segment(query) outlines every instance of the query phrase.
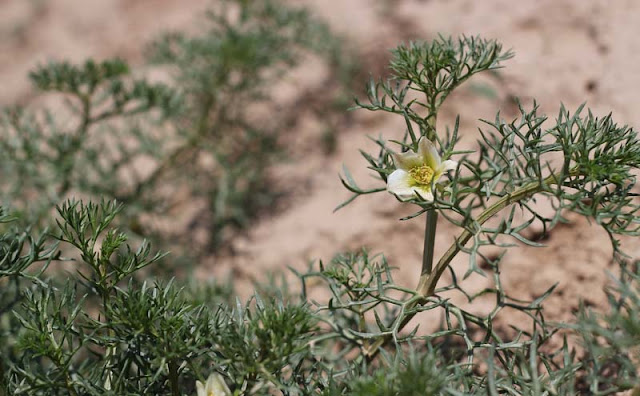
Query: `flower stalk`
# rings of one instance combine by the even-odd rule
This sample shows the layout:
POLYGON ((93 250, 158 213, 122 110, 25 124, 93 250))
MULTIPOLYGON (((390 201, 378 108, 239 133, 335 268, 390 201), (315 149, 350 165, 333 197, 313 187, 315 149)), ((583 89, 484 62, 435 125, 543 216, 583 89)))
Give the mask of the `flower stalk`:
MULTIPOLYGON (((434 254, 435 235, 437 226, 438 214, 433 207, 427 211, 423 252, 423 259, 420 280, 423 277, 429 277, 432 271, 434 254)), ((428 118, 427 123, 430 127, 427 137, 431 140, 435 140, 436 134, 437 110, 433 108, 430 115, 428 118)))
POLYGON ((429 277, 432 271, 434 254, 435 235, 437 226, 438 214, 434 209, 429 209, 427 212, 426 221, 422 264, 421 277, 429 277))

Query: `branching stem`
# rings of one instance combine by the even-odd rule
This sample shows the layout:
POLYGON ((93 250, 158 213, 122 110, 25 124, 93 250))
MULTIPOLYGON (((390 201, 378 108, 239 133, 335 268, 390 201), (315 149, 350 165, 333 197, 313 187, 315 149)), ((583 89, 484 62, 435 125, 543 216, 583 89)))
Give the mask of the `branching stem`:
MULTIPOLYGON (((419 299, 412 298, 403 311, 407 312, 419 304, 423 303, 427 298, 433 295, 437 284, 441 276, 452 260, 456 256, 469 240, 474 235, 481 231, 479 227, 503 209, 546 189, 549 185, 556 184, 558 180, 557 175, 551 175, 543 180, 529 183, 504 196, 486 209, 479 215, 475 223, 476 227, 475 230, 465 229, 445 253, 432 271, 425 272, 425 264, 428 260, 423 258, 423 268, 419 283, 416 289, 417 295, 422 297, 419 299)), ((370 360, 376 355, 380 348, 392 335, 388 335, 377 339, 365 353, 370 360)), ((401 322, 397 328, 400 332, 408 323, 415 316, 416 312, 410 312, 405 316, 399 319, 401 322)), ((435 235, 435 225, 429 224, 429 215, 433 210, 429 210, 427 220, 427 229, 425 233, 425 249, 427 245, 428 232, 432 226, 435 235)))
POLYGON ((198 120, 198 126, 195 133, 187 139, 185 143, 175 149, 172 153, 167 155, 164 161, 156 167, 154 171, 145 180, 141 181, 129 195, 119 200, 126 202, 135 200, 148 188, 153 186, 162 175, 167 171, 176 167, 176 165, 188 158, 193 158, 194 154, 193 149, 197 150, 200 143, 207 133, 210 132, 211 125, 216 125, 209 121, 210 114, 215 105, 215 101, 213 97, 209 96, 204 101, 201 113, 198 120))
MULTIPOLYGON (((58 160, 61 163, 66 164, 67 158, 74 156, 82 147, 88 133, 91 120, 91 101, 90 96, 78 93, 78 97, 81 103, 82 111, 82 120, 71 139, 71 144, 59 153, 58 160)), ((70 162, 63 167, 62 182, 57 192, 58 197, 62 197, 70 190, 72 174, 74 169, 73 164, 70 162)))
MULTIPOLYGON (((445 253, 438 262, 433 272, 429 274, 422 274, 420 283, 417 292, 424 297, 428 297, 433 295, 437 283, 441 276, 452 260, 461 250, 473 235, 480 231, 478 227, 476 230, 470 230, 466 228, 445 253), (422 278, 426 278, 424 282, 422 278)), ((504 196, 486 209, 480 214, 476 221, 476 227, 481 226, 492 217, 506 207, 523 199, 527 198, 536 193, 543 191, 548 185, 555 184, 557 180, 556 175, 552 175, 540 182, 532 182, 523 186, 515 191, 504 196)))

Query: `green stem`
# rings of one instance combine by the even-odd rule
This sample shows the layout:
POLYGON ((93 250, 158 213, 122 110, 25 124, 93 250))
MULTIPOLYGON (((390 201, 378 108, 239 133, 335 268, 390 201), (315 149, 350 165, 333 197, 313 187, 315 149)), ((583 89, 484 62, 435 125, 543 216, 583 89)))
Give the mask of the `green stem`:
POLYGON ((421 276, 428 276, 431 274, 433 266, 434 248, 435 238, 437 225, 438 215, 437 211, 434 209, 429 209, 427 213, 426 220, 423 253, 421 276))
POLYGON ((105 369, 107 370, 105 382, 105 388, 112 391, 113 371, 111 368, 112 360, 114 359, 117 352, 117 345, 113 344, 114 331, 110 320, 109 303, 112 286, 109 282, 108 267, 109 263, 108 259, 101 258, 96 264, 97 275, 99 279, 95 285, 95 288, 99 293, 102 300, 102 314, 104 317, 103 323, 107 329, 107 335, 109 338, 109 344, 106 349, 104 358, 105 362, 105 369))
POLYGON ((175 362, 176 361, 171 360, 168 364, 169 374, 169 378, 172 395, 173 396, 180 396, 180 392, 178 378, 178 367, 175 362))
MULTIPOLYGON (((421 273, 419 285, 422 285, 424 279, 428 279, 432 271, 434 254, 434 247, 437 224, 438 214, 434 208, 430 208, 427 212, 425 228, 425 232, 423 250, 423 256, 421 273)), ((436 135, 437 113, 437 107, 433 106, 430 109, 430 113, 426 120, 430 128, 427 132, 427 138, 432 141, 435 141, 436 135)))
MULTIPOLYGON (((105 352, 105 368, 107 368, 106 383, 109 385, 108 388, 111 389, 113 378, 113 370, 111 370, 111 364, 117 352, 117 346, 112 344, 113 339, 111 339, 108 347, 105 352)), ((103 290, 102 293, 104 321, 108 328, 107 333, 109 338, 113 338, 114 334, 114 331, 111 326, 108 309, 107 307, 109 296, 107 291, 103 290)))

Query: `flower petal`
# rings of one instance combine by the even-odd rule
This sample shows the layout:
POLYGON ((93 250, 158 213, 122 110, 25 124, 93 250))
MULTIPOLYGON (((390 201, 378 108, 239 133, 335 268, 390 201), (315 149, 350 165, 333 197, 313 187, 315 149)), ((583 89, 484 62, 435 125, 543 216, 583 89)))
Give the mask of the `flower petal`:
POLYGON ((422 158, 422 162, 426 164, 430 167, 435 170, 439 168, 441 164, 441 158, 436 148, 434 143, 425 137, 422 137, 418 144, 418 155, 422 158))
POLYGON ((205 387, 203 383, 199 381, 196 381, 197 396, 207 396, 205 387))
POLYGON ((430 188, 419 186, 415 186, 411 188, 413 191, 414 197, 421 197, 424 201, 428 202, 432 202, 434 200, 434 196, 430 188))
POLYGON ((231 392, 228 387, 221 375, 217 373, 212 373, 207 381, 207 387, 209 388, 209 392, 213 395, 218 396, 231 396, 231 392))
POLYGON ((440 166, 440 171, 443 172, 450 170, 455 170, 457 167, 459 162, 451 160, 445 160, 447 161, 442 162, 440 166))
POLYGON ((397 169, 401 169, 407 171, 414 167, 419 166, 423 163, 422 157, 418 154, 411 151, 403 153, 393 153, 394 162, 397 169))
POLYGON ((206 383, 206 391, 209 393, 211 393, 212 389, 214 389, 216 380, 216 375, 217 374, 213 373, 209 375, 209 376, 206 383))
POLYGON ((411 177, 409 173, 402 169, 397 169, 387 177, 387 189, 390 193, 394 194, 403 200, 410 199, 415 197, 413 190, 410 184, 411 177))
POLYGON ((219 373, 213 373, 209 375, 205 386, 200 381, 196 381, 197 396, 230 396, 231 393, 223 378, 219 373))

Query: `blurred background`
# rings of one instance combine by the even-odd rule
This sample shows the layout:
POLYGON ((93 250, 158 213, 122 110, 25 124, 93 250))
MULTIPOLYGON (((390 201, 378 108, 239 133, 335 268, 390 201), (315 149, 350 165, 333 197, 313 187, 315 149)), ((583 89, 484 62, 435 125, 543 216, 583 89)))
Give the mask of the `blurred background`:
MULTIPOLYGON (((403 119, 350 110, 354 97, 362 97, 368 77, 385 78, 391 49, 403 42, 444 36, 473 35, 497 39, 517 54, 498 73, 475 77, 453 95, 440 114, 438 129, 444 130, 460 114, 463 147, 473 149, 481 119, 494 119, 498 110, 506 120, 517 115, 516 97, 529 107, 534 99, 552 120, 562 104, 572 110, 584 102, 599 116, 612 112, 617 123, 639 125, 640 50, 639 31, 640 3, 633 1, 540 0, 535 2, 452 0, 314 0, 282 1, 265 9, 261 0, 223 2, 212 0, 0 0, 0 107, 48 108, 56 117, 59 129, 76 129, 78 121, 68 106, 69 95, 41 79, 54 78, 43 71, 30 81, 29 72, 55 61, 81 65, 90 57, 97 62, 117 58, 128 63, 127 82, 140 78, 176 88, 181 106, 169 125, 154 117, 133 122, 117 118, 90 131, 105 138, 82 160, 90 163, 100 155, 100 147, 124 146, 102 170, 84 178, 85 167, 78 165, 54 192, 54 197, 114 195, 124 201, 128 211, 122 226, 141 238, 154 239, 161 250, 173 251, 164 263, 166 272, 178 275, 191 274, 201 279, 232 279, 240 296, 249 296, 255 281, 263 281, 288 267, 303 268, 312 260, 329 260, 338 252, 366 247, 373 253, 383 253, 397 270, 396 282, 414 288, 422 256, 423 220, 398 221, 415 210, 384 193, 360 198, 334 214, 333 209, 350 196, 338 180, 344 164, 364 187, 376 185, 357 149, 376 147, 368 137, 400 138, 404 130, 403 119), (109 172, 109 163, 123 164, 120 179, 99 183, 109 172), (101 132, 118 130, 107 137, 101 132)), ((584 219, 569 216, 570 223, 557 226, 545 239, 543 248, 526 247, 508 252, 503 262, 505 287, 514 297, 535 298, 559 281, 558 289, 546 304, 550 320, 570 320, 581 299, 595 307, 605 303, 606 269, 610 266, 611 250, 606 233, 584 219)), ((33 185, 30 192, 14 187, 3 199, 26 212, 40 194, 33 185)), ((436 257, 440 256, 454 239, 454 227, 443 222, 436 239, 436 257)), ((22 177, 15 169, 3 168, 0 179, 5 187, 22 177)), ((471 289, 484 287, 487 278, 473 277, 467 280, 471 289)), ((465 271, 467 258, 461 258, 453 265, 465 271)), ((640 248, 630 245, 626 251, 640 257, 640 248)), ((169 113, 171 97, 158 106, 169 113)))

